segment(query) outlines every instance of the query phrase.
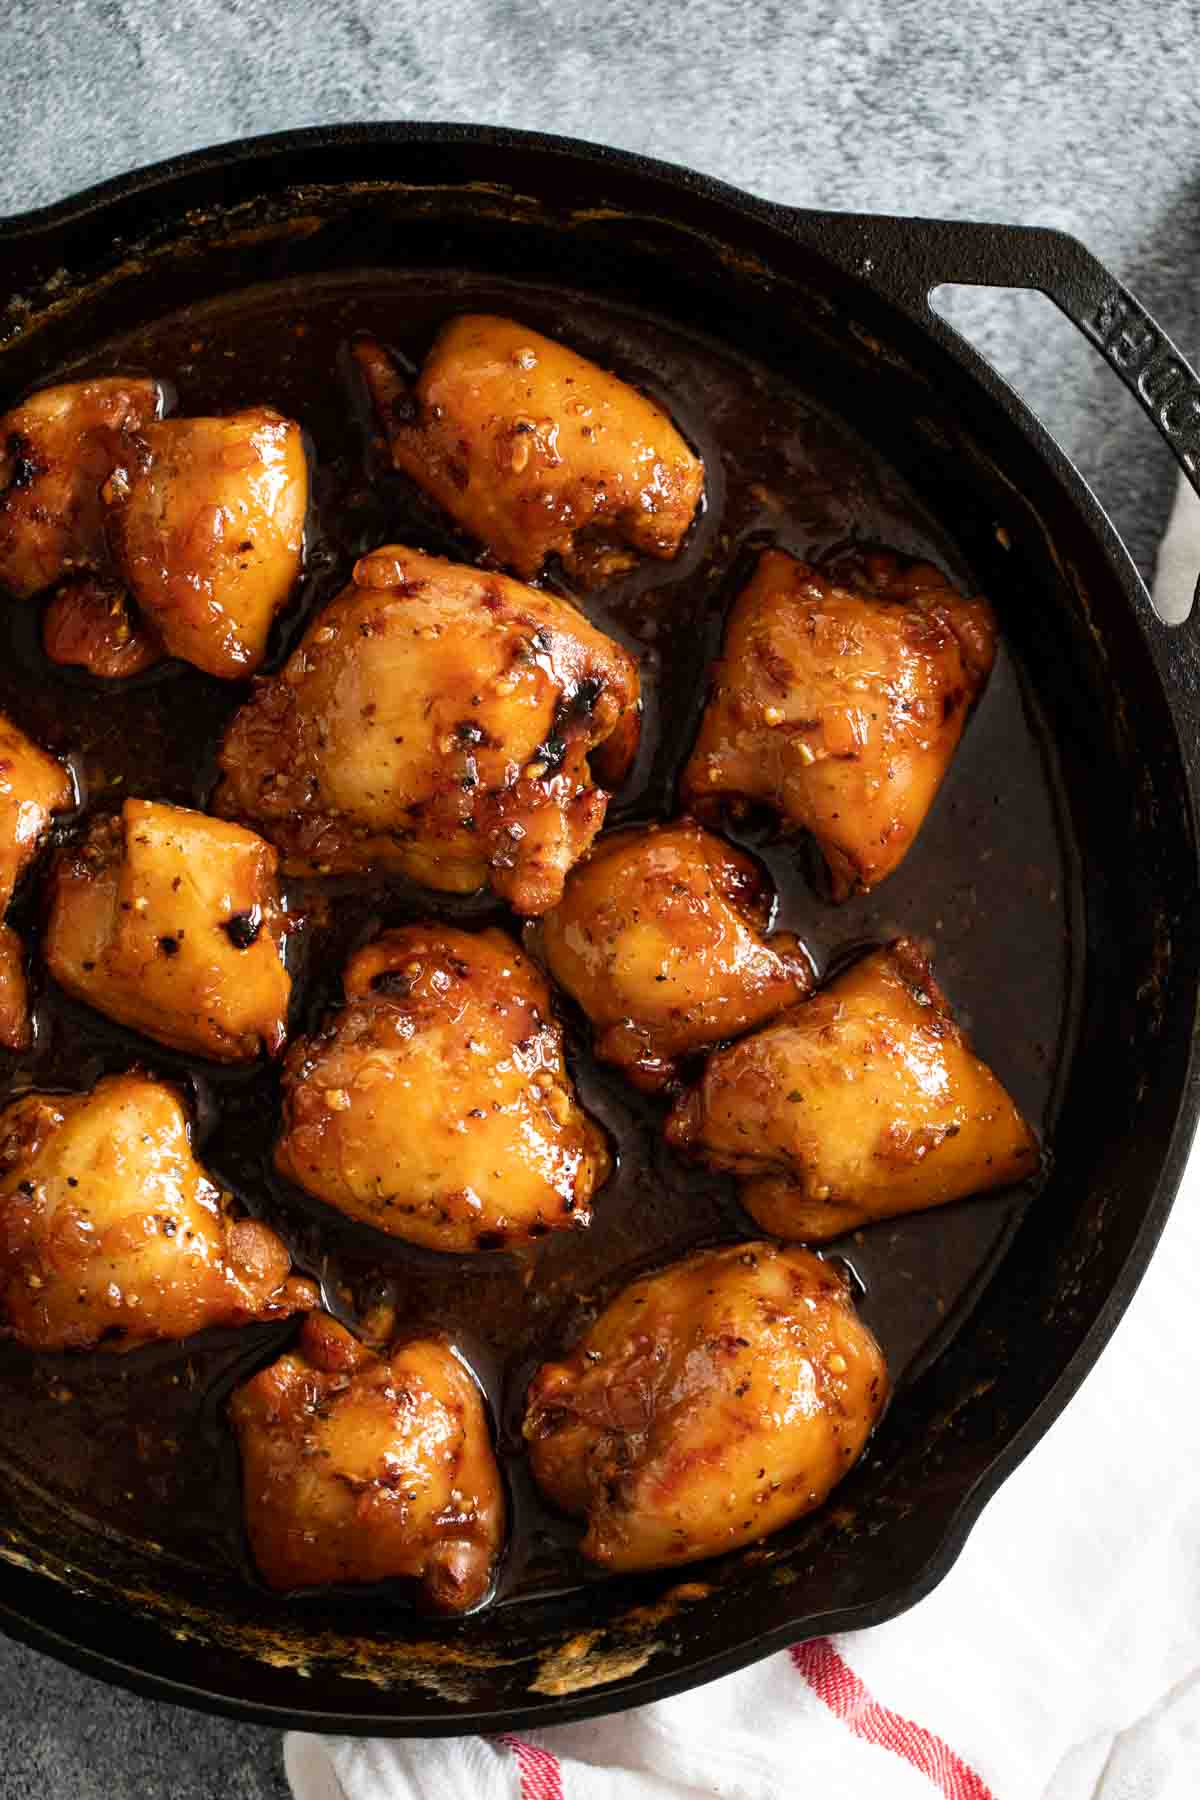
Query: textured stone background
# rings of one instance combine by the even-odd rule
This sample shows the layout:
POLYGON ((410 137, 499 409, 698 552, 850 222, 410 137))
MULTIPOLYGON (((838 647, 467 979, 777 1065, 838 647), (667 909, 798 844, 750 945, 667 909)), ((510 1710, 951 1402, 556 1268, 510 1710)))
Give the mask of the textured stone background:
MULTIPOLYGON (((244 134, 346 119, 425 118, 496 122, 579 135, 697 166, 778 201, 832 207, 1039 222, 1072 230, 1129 283, 1189 355, 1200 353, 1200 8, 1195 0, 964 0, 945 8, 919 0, 730 0, 635 6, 620 0, 453 0, 436 7, 405 0, 206 0, 189 7, 137 0, 7 0, 0 23, 0 214, 47 202, 134 165, 244 134)), ((0 1641, 0 1799, 75 1800, 264 1800, 287 1793, 274 1734, 200 1718, 118 1694, 0 1641)), ((1084 471, 1148 571, 1172 488, 1168 455, 1116 381, 1042 298, 984 293, 953 297, 953 316, 1035 406, 1084 471)))

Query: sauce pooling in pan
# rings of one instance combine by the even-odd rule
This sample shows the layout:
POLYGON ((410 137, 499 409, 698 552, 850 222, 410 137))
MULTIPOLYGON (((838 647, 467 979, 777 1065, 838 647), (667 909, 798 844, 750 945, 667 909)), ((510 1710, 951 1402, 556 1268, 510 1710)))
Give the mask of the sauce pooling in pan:
MULTIPOLYGON (((671 416, 707 465, 706 504, 677 562, 646 560, 603 585, 577 592, 552 558, 540 580, 574 595, 591 621, 639 654, 646 707, 642 746, 606 827, 673 816, 676 779, 691 746, 723 620, 762 546, 775 545, 812 561, 861 542, 932 560, 966 593, 973 585, 950 536, 860 438, 771 374, 677 328, 564 291, 424 272, 265 289, 171 317, 98 350, 86 366, 43 377, 136 371, 174 383, 180 413, 210 415, 265 405, 303 424, 311 459, 311 504, 299 597, 275 624, 263 672, 276 670, 314 612, 344 585, 357 556, 393 541, 470 562, 478 552, 391 467, 375 438, 351 344, 365 332, 416 368, 445 319, 471 310, 518 318, 644 388, 671 416)), ((541 1503, 529 1479, 519 1436, 527 1383, 634 1275, 701 1246, 757 1235, 729 1179, 678 1159, 661 1141, 665 1101, 643 1096, 591 1054, 587 1021, 560 993, 569 1062, 582 1105, 608 1130, 617 1165, 588 1230, 552 1235, 516 1255, 440 1256, 353 1224, 278 1180, 270 1159, 281 1095, 276 1065, 228 1069, 158 1048, 49 988, 39 969, 40 891, 35 881, 20 890, 10 921, 34 949, 35 1045, 2 1059, 0 1101, 29 1086, 76 1089, 137 1064, 191 1088, 199 1154, 249 1211, 278 1231, 333 1313, 352 1326, 388 1305, 402 1330, 447 1332, 486 1386, 510 1492, 511 1537, 496 1600, 560 1590, 585 1580, 574 1527, 541 1503)), ((756 823, 728 833, 763 860, 778 895, 772 924, 797 936, 820 978, 862 946, 906 934, 925 942, 959 1018, 1028 1119, 1047 1134, 1070 1013, 1072 876, 1060 835, 1052 753, 1020 671, 1003 642, 1005 615, 1021 596, 992 592, 1003 635, 997 662, 927 821, 903 865, 872 893, 833 907, 821 894, 815 858, 756 823)), ((61 1505, 160 1554, 254 1578, 240 1523, 237 1458, 224 1410, 231 1387, 271 1360, 297 1331, 287 1324, 220 1333, 127 1355, 36 1355, 0 1344, 0 1451, 15 1475, 61 1505)), ((49 663, 39 645, 39 606, 0 606, 0 708, 37 742, 71 757, 89 810, 114 810, 130 797, 203 807, 216 781, 215 748, 249 688, 173 662, 112 685, 49 663)), ((1029 1185, 873 1226, 826 1248, 847 1258, 896 1385, 937 1351, 1032 1199, 1029 1185)), ((305 922, 290 942, 291 1034, 313 1031, 339 994, 348 953, 377 931, 427 919, 520 932, 519 922, 487 893, 460 899, 388 879, 290 882, 288 900, 305 922)), ((55 825, 58 842, 81 830, 78 814, 55 825)))

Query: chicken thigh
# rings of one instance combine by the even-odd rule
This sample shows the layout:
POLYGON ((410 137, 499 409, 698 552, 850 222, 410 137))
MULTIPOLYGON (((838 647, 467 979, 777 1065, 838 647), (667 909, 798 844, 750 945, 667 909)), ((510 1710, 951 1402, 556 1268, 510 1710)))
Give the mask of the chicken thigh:
POLYGON ((104 512, 100 491, 127 445, 129 433, 149 427, 160 415, 163 395, 157 382, 148 378, 108 377, 63 384, 38 391, 0 418, 0 582, 20 598, 29 598, 79 568, 92 569, 104 558, 104 512))
POLYGON ((264 1050, 277 1055, 285 1041, 290 982, 283 960, 285 918, 280 901, 275 850, 248 830, 188 809, 130 798, 119 816, 96 817, 82 843, 60 853, 50 877, 51 904, 43 947, 50 972, 68 993, 167 1046, 227 1062, 252 1060, 264 1050))
POLYGON ((289 1252, 274 1232, 258 1221, 233 1218, 231 1199, 214 1185, 193 1155, 184 1106, 174 1089, 140 1072, 103 1077, 89 1094, 26 1093, 0 1112, 0 1333, 35 1349, 128 1349, 155 1339, 177 1339, 206 1328, 276 1319, 317 1304, 314 1285, 291 1275, 289 1252))
MULTIPOLYGON (((55 812, 72 807, 75 798, 72 780, 63 765, 32 742, 10 721, 0 714, 0 921, 5 915, 19 879, 36 854, 55 812)), ((30 1032, 23 947, 15 931, 0 924, 0 1046, 14 1051, 28 1047, 30 1032)))
POLYGON ((344 979, 347 1006, 330 1016, 321 1033, 292 1045, 284 1066, 284 1127, 275 1161, 283 1175, 344 1214, 431 1249, 453 1251, 501 1248, 590 1221, 590 1199, 610 1170, 605 1136, 578 1104, 564 1064, 561 1035, 543 976, 511 939, 495 928, 474 934, 431 923, 389 931, 350 958, 344 979))
POLYGON ((279 845, 287 873, 395 872, 445 891, 468 892, 487 882, 520 913, 540 913, 558 900, 567 871, 601 828, 608 796, 594 785, 587 755, 612 740, 620 751, 599 773, 615 785, 636 744, 640 683, 633 659, 566 602, 500 577, 392 545, 359 560, 351 585, 313 621, 282 673, 261 686, 230 726, 220 755, 224 778, 213 801, 217 812, 246 821, 279 845))
POLYGON ((1035 1137, 997 1078, 972 1052, 920 950, 911 940, 898 941, 855 962, 818 994, 748 1038, 712 1056, 698 1085, 678 1102, 665 1127, 670 1144, 742 1179, 741 1201, 764 1230, 792 1239, 821 1241, 869 1221, 927 1209, 976 1192, 1019 1182, 1037 1170, 1039 1154, 1035 1137))
POLYGON ((508 318, 465 314, 442 327, 413 390, 378 344, 362 339, 355 348, 395 462, 454 519, 523 579, 535 576, 549 554, 556 552, 572 575, 588 584, 633 566, 639 554, 662 559, 675 558, 702 498, 705 468, 665 413, 644 394, 564 346, 508 318))
POLYGON ((969 708, 983 690, 995 656, 997 627, 987 601, 962 598, 930 564, 909 564, 884 551, 864 556, 845 586, 779 550, 767 550, 732 609, 697 740, 682 775, 681 798, 704 819, 725 804, 761 803, 779 814, 785 829, 811 832, 829 867, 835 899, 872 887, 898 867, 920 829, 960 738, 969 708))
POLYGON ((723 1038, 732 1038, 803 998, 811 986, 811 965, 799 941, 788 933, 766 938, 773 898, 763 873, 753 859, 686 819, 670 825, 631 828, 604 836, 569 876, 562 901, 541 922, 541 943, 550 974, 577 999, 596 1029, 595 1054, 619 1066, 640 1087, 651 1091, 672 1081, 680 1055, 723 1038))
POLYGON ((845 1278, 804 1248, 745 1243, 697 1254, 633 1284, 606 1308, 568 1357, 540 1368, 529 1389, 524 1431, 534 1476, 549 1500, 587 1523, 582 1552, 608 1570, 618 1572, 684 1564, 757 1541, 819 1506, 855 1463, 883 1410, 889 1388, 882 1352, 851 1306, 845 1278))
POLYGON ((217 677, 236 678, 251 674, 263 660, 273 619, 289 598, 301 568, 308 497, 308 468, 300 427, 267 407, 257 407, 223 417, 172 418, 149 426, 132 438, 105 485, 109 539, 117 567, 136 603, 167 650, 217 677))
POLYGON ((236 1390, 228 1409, 241 1449, 245 1522, 255 1562, 266 1584, 280 1591, 329 1584, 411 1580, 423 1607, 437 1612, 462 1613, 487 1596, 506 1525, 503 1491, 480 1392, 447 1343, 436 1337, 418 1338, 378 1355, 325 1313, 309 1313, 297 1346, 236 1390))

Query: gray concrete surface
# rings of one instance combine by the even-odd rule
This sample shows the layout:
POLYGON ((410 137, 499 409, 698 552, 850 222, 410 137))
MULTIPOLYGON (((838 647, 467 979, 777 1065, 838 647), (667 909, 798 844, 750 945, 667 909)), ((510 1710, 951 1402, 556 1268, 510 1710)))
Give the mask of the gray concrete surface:
MULTIPOLYGON (((43 203, 134 165, 243 134, 345 119, 475 119, 579 135, 694 165, 784 203, 1041 222, 1072 230, 1129 282, 1189 355, 1200 353, 1200 7, 1192 0, 960 0, 950 9, 919 0, 729 0, 634 6, 626 0, 450 0, 438 8, 403 0, 206 0, 187 8, 144 0, 7 0, 0 23, 0 214, 43 203)), ((274 1735, 199 1718, 118 1694, 0 1641, 0 1800, 269 1799, 286 1793, 274 1735)), ((1144 569, 1149 569, 1171 495, 1170 459, 1115 380, 1039 297, 980 294, 953 297, 952 315, 1032 402, 1106 502, 1144 569)))

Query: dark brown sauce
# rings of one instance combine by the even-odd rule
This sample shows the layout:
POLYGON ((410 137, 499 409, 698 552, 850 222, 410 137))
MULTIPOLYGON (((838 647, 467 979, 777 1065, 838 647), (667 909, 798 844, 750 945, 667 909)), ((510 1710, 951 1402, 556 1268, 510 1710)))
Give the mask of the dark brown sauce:
MULTIPOLYGON (((690 741, 724 612, 759 542, 818 558, 852 542, 880 542, 938 562, 965 589, 973 584, 952 539, 860 439, 797 392, 710 342, 574 293, 423 272, 264 290, 174 316, 98 351, 81 370, 146 369, 173 382, 184 414, 268 402, 304 423, 314 455, 314 499, 304 585, 273 646, 275 667, 314 610, 342 586, 356 555, 389 540, 470 559, 474 553, 401 479, 377 468, 344 348, 355 331, 370 330, 418 363, 441 319, 466 308, 510 312, 649 388, 706 457, 707 507, 677 565, 650 564, 581 603, 592 618, 640 651, 647 702, 643 753, 608 818, 614 824, 671 814, 675 776, 690 741)), ((438 1257, 358 1227, 278 1181, 269 1169, 279 1081, 272 1067, 229 1072, 170 1054, 63 998, 37 974, 36 1050, 0 1068, 0 1101, 19 1085, 87 1087, 103 1072, 139 1063, 191 1086, 207 1165, 290 1242, 297 1264, 320 1278, 327 1305, 353 1324, 378 1299, 394 1300, 401 1328, 444 1327, 471 1363, 491 1399, 513 1500, 513 1535, 499 1583, 499 1602, 578 1585, 589 1576, 571 1549, 576 1531, 538 1503, 519 1448, 525 1382, 632 1273, 704 1243, 753 1233, 729 1182, 682 1164, 661 1145, 661 1109, 592 1061, 582 1017, 564 1001, 571 1060, 584 1104, 608 1127, 619 1153, 619 1171, 599 1197, 590 1231, 556 1234, 525 1256, 438 1257)), ((911 855, 877 893, 836 908, 822 900, 802 846, 742 836, 766 861, 779 891, 777 922, 803 937, 819 973, 860 945, 906 931, 933 943, 936 971, 985 1056, 1045 1135, 1069 1047, 1073 973, 1082 950, 1074 863, 1064 845, 1051 748, 1021 673, 1004 650, 940 795, 911 855)), ((240 1529, 236 1455, 223 1415, 229 1389, 291 1339, 295 1325, 219 1333, 126 1355, 39 1356, 0 1345, 0 1443, 13 1473, 89 1522, 167 1557, 253 1579, 240 1529)), ((0 707, 38 740, 73 758, 90 808, 114 806, 131 793, 202 806, 213 778, 215 745, 246 690, 174 664, 126 684, 105 685, 48 664, 39 649, 37 606, 0 607, 0 707)), ((955 1328, 1034 1195, 1028 1187, 877 1226, 837 1244, 863 1286, 862 1306, 899 1382, 926 1363, 955 1328)), ((378 927, 427 916, 520 929, 505 909, 482 897, 459 902, 402 884, 294 884, 289 897, 308 917, 295 945, 293 1030, 309 1029, 338 995, 346 951, 378 927)), ((37 944, 37 877, 19 894, 12 920, 37 944)), ((1001 615, 1019 596, 992 593, 1001 615)))

